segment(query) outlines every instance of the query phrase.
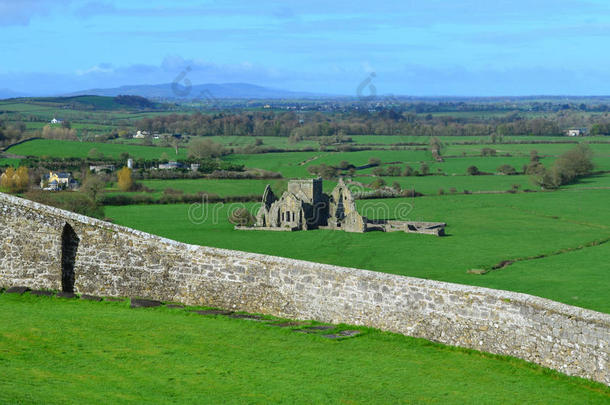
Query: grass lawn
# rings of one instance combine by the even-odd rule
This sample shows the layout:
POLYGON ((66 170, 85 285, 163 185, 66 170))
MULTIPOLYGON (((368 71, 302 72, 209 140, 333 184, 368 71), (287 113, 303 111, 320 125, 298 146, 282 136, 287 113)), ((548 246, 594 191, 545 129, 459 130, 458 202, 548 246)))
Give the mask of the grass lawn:
POLYGON ((250 321, 219 317, 204 317, 178 308, 130 309, 126 302, 93 302, 55 298, 2 294, 0 298, 0 321, 3 326, 0 332, 0 402, 60 404, 77 403, 194 403, 341 403, 360 404, 383 403, 469 403, 560 404, 608 403, 610 390, 602 385, 564 376, 520 360, 449 347, 419 339, 368 329, 358 337, 336 341, 250 321))
MULTIPOLYGON (((483 275, 466 274, 468 269, 489 268, 503 260, 524 258, 571 248, 610 237, 610 213, 607 209, 610 190, 593 190, 571 189, 556 192, 536 193, 432 196, 410 199, 363 200, 358 202, 360 212, 371 218, 391 218, 448 222, 448 236, 440 238, 427 235, 375 232, 360 234, 321 230, 287 233, 261 231, 256 233, 233 230, 227 219, 228 213, 242 204, 169 205, 106 207, 106 215, 120 224, 188 243, 255 252, 431 279, 524 292, 604 312, 610 312, 608 293, 610 289, 610 255, 603 248, 599 254, 606 257, 594 266, 579 266, 577 261, 558 274, 552 259, 523 262, 519 266, 531 263, 528 277, 523 277, 523 271, 512 271, 517 264, 483 275), (537 282, 545 279, 554 279, 553 283, 537 282)), ((585 248, 582 255, 593 254, 598 248, 585 248)), ((254 212, 258 204, 244 204, 254 212)))

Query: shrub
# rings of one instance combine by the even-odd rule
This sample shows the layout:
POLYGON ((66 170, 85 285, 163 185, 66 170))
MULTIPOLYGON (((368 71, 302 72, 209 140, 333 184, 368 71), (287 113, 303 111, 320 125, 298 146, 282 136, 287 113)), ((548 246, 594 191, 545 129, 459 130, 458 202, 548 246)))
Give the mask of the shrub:
POLYGON ((224 147, 220 144, 216 143, 209 139, 198 138, 192 141, 188 147, 188 156, 193 158, 200 159, 213 158, 222 156, 225 152, 224 147))
POLYGON ((337 167, 338 168, 342 170, 346 170, 353 166, 349 163, 350 162, 344 160, 339 163, 337 167))
POLYGON ((467 169, 467 174, 470 175, 478 175, 480 173, 478 168, 475 166, 469 166, 467 169))
POLYGON ((380 178, 377 178, 370 183, 370 187, 374 189, 379 189, 386 185, 386 183, 384 179, 380 178))
POLYGON ((506 164, 503 165, 497 168, 497 172, 501 174, 508 175, 516 175, 517 173, 516 169, 510 165, 506 164))
POLYGON ((492 148, 482 148, 481 151, 481 156, 485 157, 486 156, 495 156, 496 154, 496 150, 492 148))
POLYGON ((104 159, 104 156, 102 152, 100 152, 97 148, 93 148, 91 149, 90 149, 87 155, 88 158, 92 160, 100 160, 104 159))
POLYGON ((413 176, 414 174, 414 170, 411 166, 407 165, 406 165, 404 169, 403 174, 405 176, 413 176))
POLYGON ((381 167, 377 167, 373 169, 372 174, 376 176, 383 176, 385 173, 384 169, 381 167))
POLYGON ((429 173, 429 169, 430 171, 428 164, 427 164, 424 162, 422 162, 420 166, 420 174, 423 176, 427 176, 429 173))
POLYGON ((401 172, 400 167, 396 166, 397 165, 393 165, 388 167, 386 172, 388 176, 397 177, 395 176, 400 176, 401 172))
POLYGON ((231 212, 229 218, 229 222, 235 225, 244 226, 253 226, 255 222, 255 218, 247 209, 243 208, 237 208, 231 212))
POLYGON ((438 191, 439 196, 440 195, 444 195, 445 193, 444 189, 442 188, 441 187, 438 191))
POLYGON ((528 167, 528 174, 530 174, 532 182, 544 189, 554 189, 574 181, 580 177, 586 176, 591 174, 594 167, 592 160, 592 153, 589 147, 584 145, 578 145, 578 146, 562 154, 554 163, 551 169, 546 169, 543 165, 538 162, 532 162, 528 167))
POLYGON ((375 157, 370 157, 368 161, 368 164, 374 166, 379 166, 381 164, 381 160, 379 158, 375 157))
POLYGON ((451 187, 449 190, 451 194, 453 194, 457 193, 457 189, 455 187, 451 187))

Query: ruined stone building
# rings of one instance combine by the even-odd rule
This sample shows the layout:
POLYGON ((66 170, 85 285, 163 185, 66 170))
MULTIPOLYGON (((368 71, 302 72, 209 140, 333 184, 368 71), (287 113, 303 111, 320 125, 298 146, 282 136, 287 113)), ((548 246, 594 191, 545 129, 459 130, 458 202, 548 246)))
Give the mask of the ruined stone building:
POLYGON ((263 196, 262 205, 256 216, 256 221, 253 227, 236 226, 236 229, 271 230, 291 231, 317 229, 324 229, 343 230, 349 232, 364 232, 376 230, 387 232, 398 231, 431 234, 439 236, 444 235, 445 223, 439 223, 404 221, 386 219, 372 220, 363 216, 358 212, 352 193, 341 178, 337 185, 330 194, 323 193, 322 178, 312 179, 289 180, 287 189, 279 199, 267 184, 263 196))

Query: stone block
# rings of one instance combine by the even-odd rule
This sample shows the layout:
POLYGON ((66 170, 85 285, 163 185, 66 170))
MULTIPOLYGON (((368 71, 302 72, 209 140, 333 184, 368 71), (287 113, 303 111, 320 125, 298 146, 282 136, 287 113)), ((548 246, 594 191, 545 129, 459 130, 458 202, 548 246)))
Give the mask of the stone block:
POLYGON ((30 288, 22 286, 13 286, 15 287, 11 287, 6 290, 6 293, 11 294, 23 294, 26 292, 30 291, 30 288))
POLYGON ((142 308, 157 307, 162 305, 162 302, 156 300, 142 299, 137 299, 133 298, 129 301, 131 301, 130 306, 132 308, 142 308))

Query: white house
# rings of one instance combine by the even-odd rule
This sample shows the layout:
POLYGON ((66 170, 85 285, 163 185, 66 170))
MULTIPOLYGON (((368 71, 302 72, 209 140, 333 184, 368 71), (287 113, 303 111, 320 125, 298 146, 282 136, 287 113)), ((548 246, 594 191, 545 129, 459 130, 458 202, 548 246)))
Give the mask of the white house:
POLYGON ((574 137, 581 136, 585 136, 586 134, 586 128, 574 128, 566 130, 566 134, 568 136, 574 137))
POLYGON ((55 118, 54 118, 49 122, 52 124, 58 124, 62 123, 62 121, 55 118))

